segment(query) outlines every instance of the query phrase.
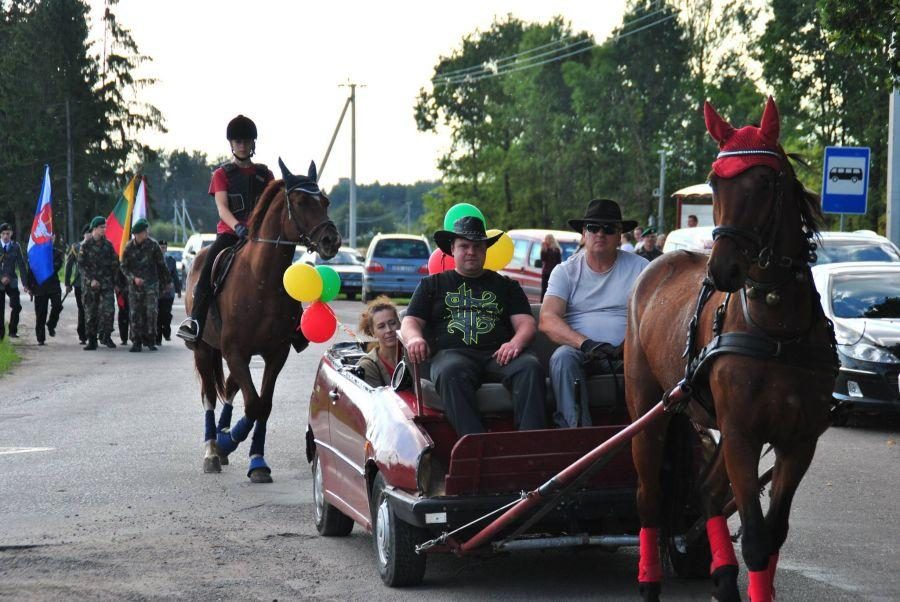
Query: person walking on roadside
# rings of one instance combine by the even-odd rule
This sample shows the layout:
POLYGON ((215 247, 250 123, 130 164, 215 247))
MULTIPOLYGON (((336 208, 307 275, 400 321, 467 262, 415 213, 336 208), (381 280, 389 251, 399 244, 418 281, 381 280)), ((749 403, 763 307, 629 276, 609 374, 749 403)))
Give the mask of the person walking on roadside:
POLYGON ((163 254, 166 266, 169 273, 170 279, 172 286, 166 288, 160 291, 158 308, 156 345, 161 345, 163 338, 167 341, 170 341, 171 332, 172 312, 175 296, 181 299, 182 285, 178 272, 176 259, 166 254, 168 245, 166 240, 160 240, 158 243, 163 254))
POLYGON ((97 350, 98 340, 108 348, 115 348, 116 344, 111 339, 115 304, 113 292, 115 277, 119 270, 119 261, 111 242, 105 237, 106 221, 104 217, 98 216, 91 221, 91 235, 80 247, 78 262, 78 267, 82 274, 83 298, 85 313, 85 331, 88 342, 83 350, 97 350))
POLYGON ((7 334, 5 326, 5 305, 6 297, 9 297, 10 307, 10 313, 8 334, 10 338, 18 338, 18 324, 21 310, 20 293, 18 285, 19 278, 22 278, 25 294, 30 293, 26 285, 28 272, 20 245, 12 239, 13 231, 11 225, 3 222, 0 226, 0 340, 7 334), (18 268, 18 278, 15 272, 18 268))
POLYGON ((125 245, 121 265, 121 272, 126 276, 131 329, 130 336, 132 343, 131 352, 141 352, 144 345, 151 351, 156 351, 157 322, 159 291, 171 288, 170 275, 159 246, 150 236, 149 222, 142 218, 133 224, 132 231, 134 237, 125 245))
POLYGON ((36 339, 39 346, 45 345, 46 336, 55 337, 55 331, 62 309, 62 293, 59 278, 59 271, 63 266, 65 251, 57 245, 58 238, 54 234, 53 261, 53 271, 43 283, 38 284, 33 271, 29 271, 28 278, 29 288, 33 296, 35 312, 35 329, 36 339), (50 309, 48 320, 48 305, 50 309))
POLYGON ((662 255, 662 251, 657 247, 657 233, 654 227, 648 227, 643 230, 641 237, 641 242, 635 253, 649 261, 652 261, 662 255))
POLYGON ((126 345, 129 339, 130 315, 130 311, 128 293, 128 284, 127 279, 120 269, 117 273, 114 280, 114 291, 115 307, 117 312, 116 321, 120 338, 121 345, 126 345))
POLYGON ((541 301, 543 301, 547 288, 550 275, 555 267, 561 263, 562 259, 562 251, 560 246, 553 234, 548 233, 542 242, 540 254, 541 264, 541 301))
POLYGON ((232 161, 223 165, 214 171, 208 193, 213 196, 219 217, 216 239, 209 248, 200 274, 193 291, 192 313, 179 327, 177 336, 185 340, 187 347, 192 348, 196 341, 201 338, 212 294, 211 274, 215 259, 221 251, 236 244, 249 235, 247 222, 260 196, 270 181, 274 179, 272 172, 263 164, 254 164, 251 159, 255 153, 257 134, 257 128, 252 120, 239 114, 227 124, 226 133, 233 157, 232 161))
POLYGON ((82 294, 82 282, 81 273, 78 267, 78 254, 82 243, 87 241, 91 236, 91 229, 89 224, 84 227, 82 232, 83 237, 81 242, 77 242, 72 244, 67 255, 64 278, 67 294, 74 291, 77 308, 77 324, 76 331, 81 345, 86 344, 85 323, 84 310, 82 294))

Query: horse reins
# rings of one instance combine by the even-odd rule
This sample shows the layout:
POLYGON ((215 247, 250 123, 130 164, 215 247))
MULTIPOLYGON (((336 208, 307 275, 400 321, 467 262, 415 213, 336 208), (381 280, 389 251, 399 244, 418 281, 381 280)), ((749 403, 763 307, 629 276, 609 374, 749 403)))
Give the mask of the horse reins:
MULTIPOLYGON (((321 230, 329 226, 335 226, 334 222, 329 219, 324 220, 312 228, 308 233, 304 233, 302 228, 292 210, 292 205, 290 201, 289 193, 300 186, 288 190, 286 183, 284 186, 285 204, 288 218, 294 226, 298 233, 299 241, 282 240, 280 232, 277 239, 268 239, 257 237, 250 240, 257 242, 276 245, 282 245, 295 247, 298 245, 302 245, 306 246, 308 251, 313 252, 318 251, 318 244, 314 239, 315 235, 321 230)), ((321 200, 321 194, 317 193, 313 194, 303 190, 303 192, 321 200)))

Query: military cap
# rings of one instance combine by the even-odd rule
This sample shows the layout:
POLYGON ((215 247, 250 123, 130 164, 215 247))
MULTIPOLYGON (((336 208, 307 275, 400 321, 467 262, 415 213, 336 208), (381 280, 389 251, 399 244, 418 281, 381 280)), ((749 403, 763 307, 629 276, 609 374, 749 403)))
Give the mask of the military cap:
POLYGON ((141 218, 134 223, 132 227, 132 233, 137 234, 146 231, 150 226, 149 222, 145 219, 141 218))
POLYGON ((7 230, 11 231, 12 229, 11 225, 9 223, 3 222, 5 223, 0 224, 0 232, 9 231, 7 230))
POLYGON ((646 227, 642 232, 641 237, 643 238, 648 236, 657 234, 657 232, 655 228, 651 227, 646 227))
POLYGON ((106 225, 106 219, 102 216, 97 216, 92 219, 90 223, 90 227, 92 230, 98 227, 106 225))
POLYGON ((167 246, 167 240, 163 239, 161 239, 158 241, 158 245, 161 246, 167 246))

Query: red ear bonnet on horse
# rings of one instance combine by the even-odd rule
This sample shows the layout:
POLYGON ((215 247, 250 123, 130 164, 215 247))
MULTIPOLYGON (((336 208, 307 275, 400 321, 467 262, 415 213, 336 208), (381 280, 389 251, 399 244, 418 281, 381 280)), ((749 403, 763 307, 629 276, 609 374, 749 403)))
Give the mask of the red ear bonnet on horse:
POLYGON ((721 117, 708 101, 704 106, 704 115, 708 132, 718 142, 720 151, 712 166, 717 176, 724 178, 732 178, 752 167, 761 165, 770 167, 777 171, 781 170, 780 154, 778 144, 780 129, 780 120, 777 107, 773 99, 769 96, 762 118, 760 127, 748 126, 736 129, 721 117))

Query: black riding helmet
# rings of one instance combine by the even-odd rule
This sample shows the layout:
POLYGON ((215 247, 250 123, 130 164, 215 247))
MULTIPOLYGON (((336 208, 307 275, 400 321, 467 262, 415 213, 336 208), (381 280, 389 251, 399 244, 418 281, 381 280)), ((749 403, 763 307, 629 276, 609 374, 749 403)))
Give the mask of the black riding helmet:
POLYGON ((239 114, 228 123, 227 127, 226 136, 228 141, 239 140, 256 140, 257 136, 257 129, 255 124, 251 119, 239 114))

